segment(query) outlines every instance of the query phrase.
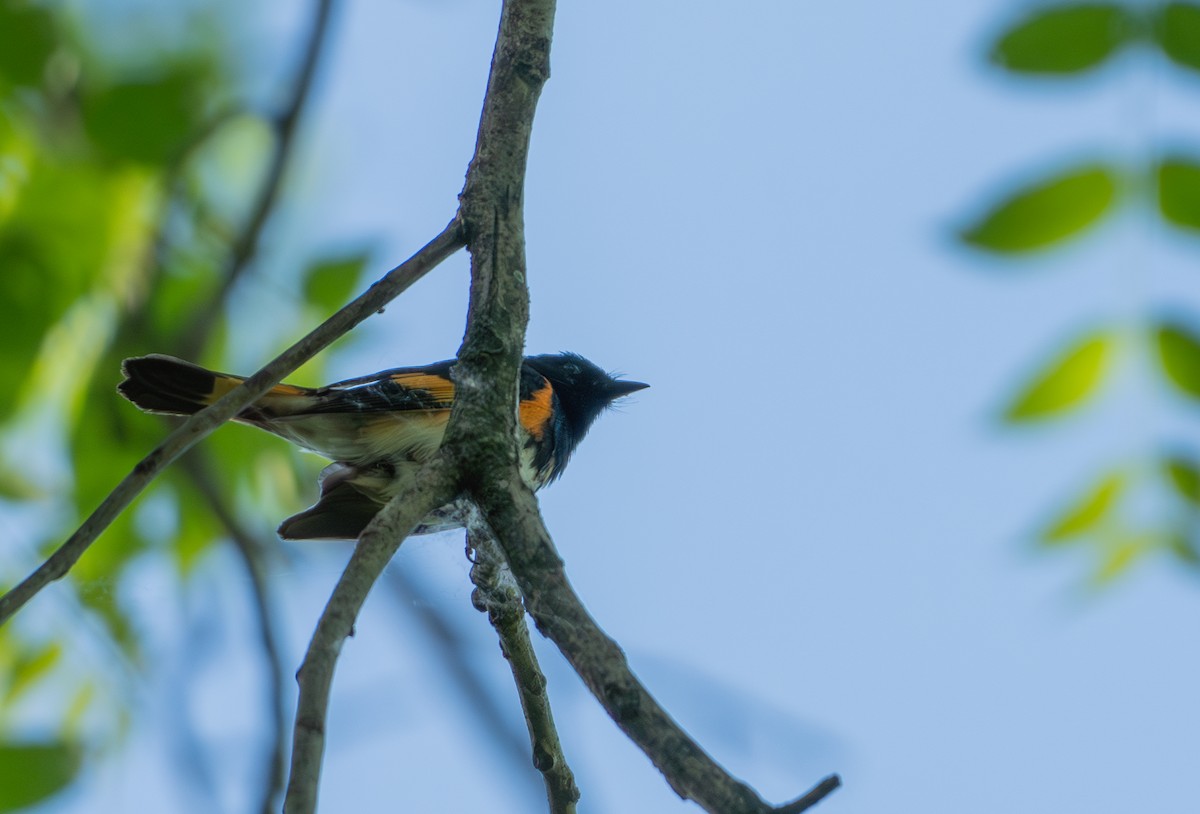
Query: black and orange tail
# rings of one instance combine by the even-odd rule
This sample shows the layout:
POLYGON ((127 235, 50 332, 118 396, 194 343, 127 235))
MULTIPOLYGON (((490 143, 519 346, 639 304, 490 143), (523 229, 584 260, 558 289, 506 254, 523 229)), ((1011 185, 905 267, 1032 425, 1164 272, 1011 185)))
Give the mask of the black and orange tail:
POLYGON ((243 378, 214 372, 171 356, 155 354, 147 356, 126 359, 121 368, 126 378, 116 388, 122 395, 138 407, 148 412, 181 415, 189 415, 197 412, 215 401, 241 383, 243 378))

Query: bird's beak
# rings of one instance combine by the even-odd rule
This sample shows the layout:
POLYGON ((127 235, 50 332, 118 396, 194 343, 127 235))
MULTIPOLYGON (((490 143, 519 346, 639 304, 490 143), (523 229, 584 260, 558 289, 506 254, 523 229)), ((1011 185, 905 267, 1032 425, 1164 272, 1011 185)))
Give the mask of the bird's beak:
POLYGON ((619 398, 649 387, 649 384, 635 381, 617 380, 608 385, 607 393, 610 399, 614 399, 619 398))

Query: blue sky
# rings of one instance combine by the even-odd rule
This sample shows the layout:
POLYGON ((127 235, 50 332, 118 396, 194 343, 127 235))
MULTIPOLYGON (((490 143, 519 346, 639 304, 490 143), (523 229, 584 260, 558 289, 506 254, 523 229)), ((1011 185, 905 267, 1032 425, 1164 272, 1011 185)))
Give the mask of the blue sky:
MULTIPOLYGON (((1015 265, 983 260, 953 245, 950 232, 1017 179, 1081 156, 1141 157, 1200 132, 1200 85, 1137 53, 1076 84, 1035 85, 998 76, 981 62, 989 34, 1028 3, 636 3, 561 5, 551 71, 536 122, 526 199, 532 313, 528 351, 574 350, 653 386, 598 422, 563 480, 542 494, 542 509, 579 594, 666 707, 732 770, 775 802, 793 797, 833 770, 847 786, 822 805, 826 812, 1184 811, 1195 805, 1200 725, 1194 628, 1200 585, 1166 562, 1148 561, 1102 593, 1086 591, 1086 558, 1034 556, 1028 536, 1102 465, 1147 455, 1165 433, 1195 437, 1197 415, 1153 389, 1149 375, 1132 361, 1102 402, 1076 419, 1031 431, 1004 430, 995 419, 1006 398, 1052 347, 1092 324, 1132 325, 1163 303, 1195 302, 1197 247, 1131 213, 1072 247, 1015 265)), ((264 267, 242 286, 245 313, 278 294, 270 272, 314 247, 373 241, 378 272, 407 257, 450 219, 471 152, 497 17, 495 2, 347 2, 290 184, 296 201, 268 231, 264 267)), ((377 591, 339 663, 321 802, 325 810, 529 812, 539 790, 488 751, 426 650, 414 614, 377 591)), ((180 707, 206 732, 223 810, 246 810, 247 760, 256 762, 259 679, 243 586, 229 583, 223 554, 177 602, 149 572, 132 594, 163 625, 164 674, 173 662, 166 634, 179 619, 212 631, 214 642, 180 707)), ((541 646, 565 746, 580 779, 584 814, 687 811, 642 755, 624 739, 549 646, 541 646)), ((362 328, 360 339, 334 358, 345 376, 452 356, 462 336, 467 262, 459 255, 362 328)), ((171 716, 155 718, 61 810, 119 811, 153 796, 156 810, 207 809, 196 791, 143 780, 166 771, 171 716)), ((472 610, 460 540, 445 535, 407 541, 392 567, 420 577, 472 638, 515 717, 516 699, 484 619, 472 610)), ((310 629, 349 549, 292 543, 296 566, 280 575, 291 663, 298 664, 310 629)), ((285 3, 253 24, 283 53, 297 32, 285 3)), ((246 343, 247 370, 266 360, 246 343)))

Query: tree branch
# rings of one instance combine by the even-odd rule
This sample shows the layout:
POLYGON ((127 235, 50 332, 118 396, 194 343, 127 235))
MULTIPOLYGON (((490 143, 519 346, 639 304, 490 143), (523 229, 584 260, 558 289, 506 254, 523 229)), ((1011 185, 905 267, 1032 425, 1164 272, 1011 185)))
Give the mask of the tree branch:
POLYGON ((334 669, 343 641, 353 633, 355 621, 368 593, 404 539, 427 514, 453 500, 458 490, 457 473, 436 455, 418 474, 412 487, 390 501, 366 527, 318 622, 304 660, 297 674, 299 697, 293 739, 291 769, 284 806, 286 814, 311 814, 316 811, 317 794, 325 737, 325 724, 334 669))
POLYGON ((471 301, 467 332, 455 370, 456 396, 442 451, 461 468, 464 486, 498 539, 539 629, 554 641, 616 723, 639 745, 681 797, 694 800, 712 814, 761 814, 775 810, 747 786, 730 776, 676 724, 631 673, 621 649, 599 629, 571 588, 528 486, 522 481, 518 464, 514 405, 528 312, 522 204, 529 136, 538 95, 548 75, 554 0, 509 0, 504 4, 475 154, 461 198, 460 211, 472 259, 471 301))
POLYGON ((525 608, 496 540, 474 508, 468 514, 467 529, 468 547, 476 552, 470 577, 476 586, 472 599, 477 610, 486 613, 500 640, 501 650, 510 665, 528 728, 534 766, 543 774, 550 814, 574 814, 580 794, 560 743, 546 691, 546 680, 533 649, 525 619, 525 608))
POLYGON ((834 774, 826 777, 808 792, 790 803, 784 804, 775 809, 775 814, 801 814, 821 801, 841 785, 841 780, 838 775, 834 774))
POLYGON ((455 219, 435 238, 404 263, 390 271, 363 294, 331 317, 213 405, 190 417, 135 466, 64 544, 28 577, 0 598, 0 626, 48 584, 64 577, 96 538, 166 467, 197 442, 258 398, 285 376, 389 302, 465 244, 459 220, 455 219))
POLYGON ((466 241, 472 257, 471 301, 466 335, 454 370, 456 396, 441 450, 422 470, 413 487, 390 502, 366 528, 318 624, 298 677, 300 692, 285 810, 294 814, 310 814, 315 810, 329 693, 337 656, 369 591, 407 533, 430 512, 466 492, 495 533, 538 627, 554 641, 618 725, 643 749, 679 794, 716 814, 800 812, 838 785, 832 778, 795 802, 775 809, 717 765, 664 711, 630 672, 620 648, 599 629, 575 595, 518 466, 516 415, 517 380, 528 314, 523 225, 523 189, 530 133, 537 99, 548 74, 554 0, 508 0, 504 4, 474 156, 461 197, 459 218, 417 255, 216 404, 191 418, 140 463, 88 520, 39 570, 0 600, 0 623, 49 582, 64 575, 95 537, 168 462, 261 395, 286 374, 384 304, 466 241))
MULTIPOLYGON (((472 493, 490 528, 494 531, 525 597, 525 604, 540 631, 554 642, 618 726, 643 750, 677 793, 715 814, 763 814, 795 810, 785 807, 776 808, 765 802, 749 787, 727 774, 663 709, 630 670, 623 652, 594 622, 570 586, 561 561, 544 526, 532 494, 520 480, 503 479, 472 493)), ((836 777, 833 785, 824 791, 822 797, 837 786, 836 777)))

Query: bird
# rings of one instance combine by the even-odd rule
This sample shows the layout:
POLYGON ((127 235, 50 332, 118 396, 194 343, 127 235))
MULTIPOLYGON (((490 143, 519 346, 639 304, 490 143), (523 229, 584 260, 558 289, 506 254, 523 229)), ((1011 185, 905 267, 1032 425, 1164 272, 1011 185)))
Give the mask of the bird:
MULTIPOLYGON (((396 368, 315 388, 279 383, 234 417, 235 421, 262 429, 333 461, 319 475, 320 498, 313 506, 284 520, 277 532, 284 540, 356 539, 382 506, 413 483, 421 465, 435 455, 445 431, 456 391, 450 375, 453 359, 422 366, 396 368)), ((616 401, 650 385, 613 376, 579 354, 566 352, 525 357, 520 368, 518 414, 522 476, 532 489, 539 489, 556 480, 599 415, 616 401)), ((198 412, 241 384, 246 378, 214 371, 169 355, 151 354, 124 360, 118 393, 145 412, 181 416, 198 412)), ((427 518, 413 533, 426 533, 459 526, 454 512, 443 508, 427 518)))

